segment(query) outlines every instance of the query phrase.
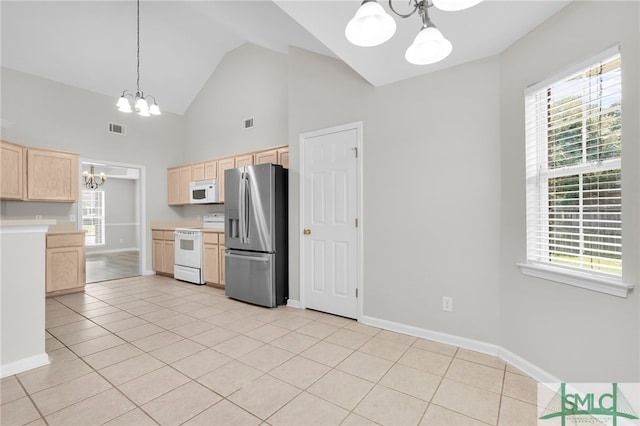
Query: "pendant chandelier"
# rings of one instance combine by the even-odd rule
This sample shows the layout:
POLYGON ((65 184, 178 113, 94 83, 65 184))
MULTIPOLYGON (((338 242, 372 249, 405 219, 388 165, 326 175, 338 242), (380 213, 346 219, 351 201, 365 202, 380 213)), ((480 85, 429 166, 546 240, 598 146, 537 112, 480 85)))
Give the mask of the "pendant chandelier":
POLYGON ((148 95, 145 96, 142 90, 140 90, 140 0, 137 0, 137 89, 134 95, 130 90, 124 90, 116 105, 118 106, 118 110, 122 112, 131 113, 134 107, 138 115, 147 117, 151 115, 160 115, 161 113, 154 96, 148 95), (146 99, 147 98, 153 98, 153 103, 150 107, 146 99))
POLYGON ((84 186, 88 189, 94 190, 101 186, 106 182, 107 178, 105 173, 100 173, 99 176, 96 176, 94 170, 94 165, 90 165, 90 171, 83 171, 84 182, 84 186))
MULTIPOLYGON (((391 0, 389 0, 389 6, 392 12, 401 18, 408 18, 417 12, 422 20, 422 26, 414 40, 405 53, 405 59, 412 64, 421 65, 436 63, 446 58, 452 52, 452 43, 446 39, 429 18, 428 9, 433 6, 445 11, 457 11, 472 7, 483 0, 411 0, 414 9, 406 14, 399 13, 394 8, 391 0)), ((394 20, 376 0, 363 0, 354 18, 350 20, 345 29, 345 36, 353 45, 367 47, 380 45, 390 39, 396 31, 396 24, 394 20)))

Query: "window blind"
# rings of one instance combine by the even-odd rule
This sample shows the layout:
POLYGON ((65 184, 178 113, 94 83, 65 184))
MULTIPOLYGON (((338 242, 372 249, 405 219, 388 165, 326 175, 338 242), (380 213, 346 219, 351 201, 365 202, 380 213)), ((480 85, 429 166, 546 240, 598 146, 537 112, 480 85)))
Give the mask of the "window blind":
POLYGON ((527 260, 531 262, 608 274, 622 275, 622 263, 621 110, 621 58, 617 50, 587 66, 529 90, 525 95, 526 131, 527 226, 527 260))

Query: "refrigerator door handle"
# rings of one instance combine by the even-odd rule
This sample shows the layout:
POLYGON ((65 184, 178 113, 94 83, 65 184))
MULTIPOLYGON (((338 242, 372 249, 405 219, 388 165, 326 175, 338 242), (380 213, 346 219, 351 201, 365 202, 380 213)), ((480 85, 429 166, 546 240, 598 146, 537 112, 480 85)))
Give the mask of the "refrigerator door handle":
POLYGON ((249 260, 263 262, 268 262, 270 258, 266 257, 248 256, 240 255, 228 254, 227 252, 226 257, 234 259, 249 260))
POLYGON ((240 243, 243 244, 245 243, 245 229, 246 225, 245 218, 245 211, 246 207, 245 202, 245 174, 246 173, 242 172, 240 177, 239 186, 238 200, 239 216, 239 229, 240 243))

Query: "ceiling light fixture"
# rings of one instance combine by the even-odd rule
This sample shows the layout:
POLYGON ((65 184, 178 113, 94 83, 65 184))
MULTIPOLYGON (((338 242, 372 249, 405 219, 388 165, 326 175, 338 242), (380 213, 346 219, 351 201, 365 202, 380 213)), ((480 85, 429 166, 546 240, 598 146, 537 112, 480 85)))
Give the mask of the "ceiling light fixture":
POLYGON ((107 178, 105 173, 100 173, 100 175, 96 177, 94 170, 94 165, 90 165, 90 171, 85 170, 82 174, 84 178, 84 184, 86 188, 94 190, 101 186, 106 182, 107 178))
POLYGON ((152 115, 160 115, 161 113, 154 96, 147 95, 147 98, 153 98, 153 103, 150 107, 143 93, 140 89, 140 0, 137 0, 137 89, 134 95, 130 90, 124 90, 116 105, 121 112, 130 113, 135 108, 137 114, 146 117, 152 115))
MULTIPOLYGON (((456 11, 470 8, 483 0, 413 0, 413 10, 406 14, 399 13, 394 8, 391 0, 389 0, 389 6, 392 12, 401 18, 408 18, 417 12, 422 19, 422 26, 418 34, 405 53, 406 60, 412 64, 421 65, 436 63, 446 58, 452 52, 452 45, 435 26, 429 17, 428 9, 433 6, 445 11, 456 11)), ((363 0, 355 16, 350 20, 345 29, 345 36, 354 45, 366 47, 381 45, 392 37, 396 29, 396 24, 393 18, 374 0, 363 0)))

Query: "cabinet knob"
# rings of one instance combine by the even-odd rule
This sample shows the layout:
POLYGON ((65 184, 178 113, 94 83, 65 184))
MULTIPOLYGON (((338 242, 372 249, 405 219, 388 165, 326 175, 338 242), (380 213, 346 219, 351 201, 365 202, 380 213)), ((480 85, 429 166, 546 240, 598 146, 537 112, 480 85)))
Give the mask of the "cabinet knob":
POLYGON ((304 229, 303 232, 304 235, 309 235, 311 234, 311 230, 309 229, 304 229))

